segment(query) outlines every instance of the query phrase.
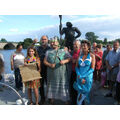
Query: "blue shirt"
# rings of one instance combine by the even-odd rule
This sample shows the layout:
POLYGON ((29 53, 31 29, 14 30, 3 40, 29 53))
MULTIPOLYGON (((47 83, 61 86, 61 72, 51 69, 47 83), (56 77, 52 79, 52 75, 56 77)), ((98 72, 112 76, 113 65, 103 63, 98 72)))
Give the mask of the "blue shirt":
MULTIPOLYGON (((114 66, 116 64, 120 62, 120 49, 116 50, 118 51, 111 50, 113 51, 110 51, 106 57, 106 59, 109 63, 110 66, 114 66)), ((119 66, 115 68, 114 68, 112 72, 115 74, 117 74, 119 70, 119 66)))

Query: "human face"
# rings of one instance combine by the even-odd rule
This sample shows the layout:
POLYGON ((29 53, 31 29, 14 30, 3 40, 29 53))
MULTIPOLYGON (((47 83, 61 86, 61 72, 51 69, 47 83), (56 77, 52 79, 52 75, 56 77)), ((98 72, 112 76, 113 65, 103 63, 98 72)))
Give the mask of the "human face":
POLYGON ((93 48, 95 49, 97 45, 96 43, 93 43, 93 48))
POLYGON ((82 43, 81 47, 83 52, 88 52, 89 47, 88 47, 87 43, 82 43))
POLYGON ((58 47, 59 44, 58 41, 54 41, 53 43, 53 47, 54 49, 58 47))
POLYGON ((34 56, 35 52, 33 49, 29 49, 29 56, 32 56, 30 57, 34 56))
POLYGON ((100 50, 100 48, 97 47, 96 50, 98 53, 100 50))
POLYGON ((73 48, 75 52, 76 51, 80 49, 80 45, 78 41, 77 41, 73 44, 73 48))
POLYGON ((111 48, 108 44, 107 49, 108 52, 109 50, 110 52, 111 48))
POLYGON ((114 50, 116 51, 119 47, 119 42, 115 42, 113 45, 114 50))
POLYGON ((24 47, 20 46, 19 47, 17 50, 17 51, 21 52, 23 48, 24 47))
POLYGON ((41 41, 43 46, 44 46, 48 44, 48 38, 46 36, 42 36, 41 41))
POLYGON ((53 48, 54 43, 52 42, 50 42, 51 49, 52 48, 53 48))

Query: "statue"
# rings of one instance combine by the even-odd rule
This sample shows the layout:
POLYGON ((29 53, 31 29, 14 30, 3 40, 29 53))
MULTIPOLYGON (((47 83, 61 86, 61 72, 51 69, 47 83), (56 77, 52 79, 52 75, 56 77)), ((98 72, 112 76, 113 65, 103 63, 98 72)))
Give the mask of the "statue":
POLYGON ((69 48, 68 49, 74 50, 73 49, 73 41, 77 38, 81 36, 81 33, 77 27, 72 27, 72 23, 71 22, 67 22, 66 25, 68 27, 64 27, 61 31, 60 29, 60 33, 61 35, 65 34, 65 46, 69 48), (76 37, 75 34, 75 33, 77 33, 76 37))

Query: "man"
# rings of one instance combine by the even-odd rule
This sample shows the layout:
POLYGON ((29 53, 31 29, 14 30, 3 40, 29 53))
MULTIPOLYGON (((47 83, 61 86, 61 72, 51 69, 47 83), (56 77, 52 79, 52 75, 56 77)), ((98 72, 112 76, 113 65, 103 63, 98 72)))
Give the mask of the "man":
POLYGON ((65 46, 69 48, 68 49, 74 50, 73 49, 73 41, 77 38, 81 36, 81 33, 77 27, 72 27, 72 23, 71 22, 67 22, 66 25, 68 27, 63 28, 61 32, 60 33, 61 35, 65 34, 65 46), (75 36, 75 33, 77 33, 77 36, 75 36))
MULTIPOLYGON (((44 36, 41 37, 41 46, 37 46, 36 48, 39 56, 40 57, 41 65, 41 75, 42 77, 41 82, 41 86, 39 90, 40 90, 40 94, 41 98, 40 104, 44 104, 45 100, 44 86, 44 82, 48 83, 47 82, 47 69, 43 62, 46 52, 46 51, 50 49, 50 47, 48 45, 48 37, 44 35, 44 36)), ((35 39, 33 43, 35 43, 33 44, 37 43, 37 39, 35 39)))
POLYGON ((95 41, 93 44, 92 51, 93 53, 96 52, 97 43, 95 41))
POLYGON ((22 83, 22 79, 20 74, 19 65, 24 65, 24 60, 25 58, 23 53, 21 52, 23 48, 22 45, 17 45, 16 50, 11 56, 11 70, 14 70, 15 78, 15 85, 17 90, 22 90, 23 84, 22 83))
POLYGON ((115 84, 117 75, 119 70, 119 60, 120 52, 119 45, 119 41, 115 41, 113 45, 113 50, 109 52, 106 58, 106 63, 108 71, 107 75, 108 74, 107 76, 110 83, 110 91, 107 95, 106 93, 106 97, 112 97, 112 93, 114 84, 115 84))
MULTIPOLYGON (((112 50, 112 46, 109 44, 107 44, 107 49, 103 52, 102 61, 102 69, 105 73, 107 70, 106 61, 106 57, 110 50, 111 51, 112 50)), ((108 87, 108 80, 106 78, 105 85, 104 87, 108 87)), ((107 75, 106 74, 106 76, 107 76, 107 75)))
POLYGON ((73 52, 71 52, 72 58, 72 72, 70 82, 70 95, 71 103, 72 105, 76 105, 77 103, 76 104, 77 98, 77 91, 73 88, 73 84, 75 80, 76 82, 76 74, 75 69, 76 63, 80 54, 80 41, 79 40, 75 40, 73 44, 73 52))

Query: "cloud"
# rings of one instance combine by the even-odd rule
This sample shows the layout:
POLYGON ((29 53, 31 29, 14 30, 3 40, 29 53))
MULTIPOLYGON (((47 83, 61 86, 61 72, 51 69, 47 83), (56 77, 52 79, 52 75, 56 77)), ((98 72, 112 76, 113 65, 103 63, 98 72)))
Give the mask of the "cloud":
MULTIPOLYGON (((107 15, 101 16, 92 16, 88 15, 90 16, 81 16, 83 17, 74 16, 77 18, 73 19, 72 16, 64 16, 67 17, 71 17, 72 20, 71 21, 73 24, 73 26, 78 27, 82 34, 80 38, 80 39, 84 39, 85 37, 86 32, 94 32, 98 37, 99 35, 99 39, 104 40, 102 39, 107 38, 109 42, 109 40, 113 40, 119 38, 120 38, 120 26, 120 16, 107 15)), ((10 30, 13 32, 15 32, 15 35, 7 35, 3 38, 7 37, 9 39, 7 40, 18 41, 23 41, 24 38, 29 37, 33 38, 33 39, 37 36, 39 40, 42 35, 48 35, 50 37, 59 36, 59 25, 49 25, 33 31, 29 31, 22 33, 18 32, 18 29, 15 28, 10 30)), ((56 17, 58 20, 58 15, 54 15, 56 16, 50 16, 52 17, 56 17)), ((65 23, 63 23, 63 27, 65 27, 65 23)))
POLYGON ((16 28, 12 28, 8 31, 13 32, 17 32, 20 31, 16 28))
POLYGON ((0 19, 0 23, 4 21, 0 19))

